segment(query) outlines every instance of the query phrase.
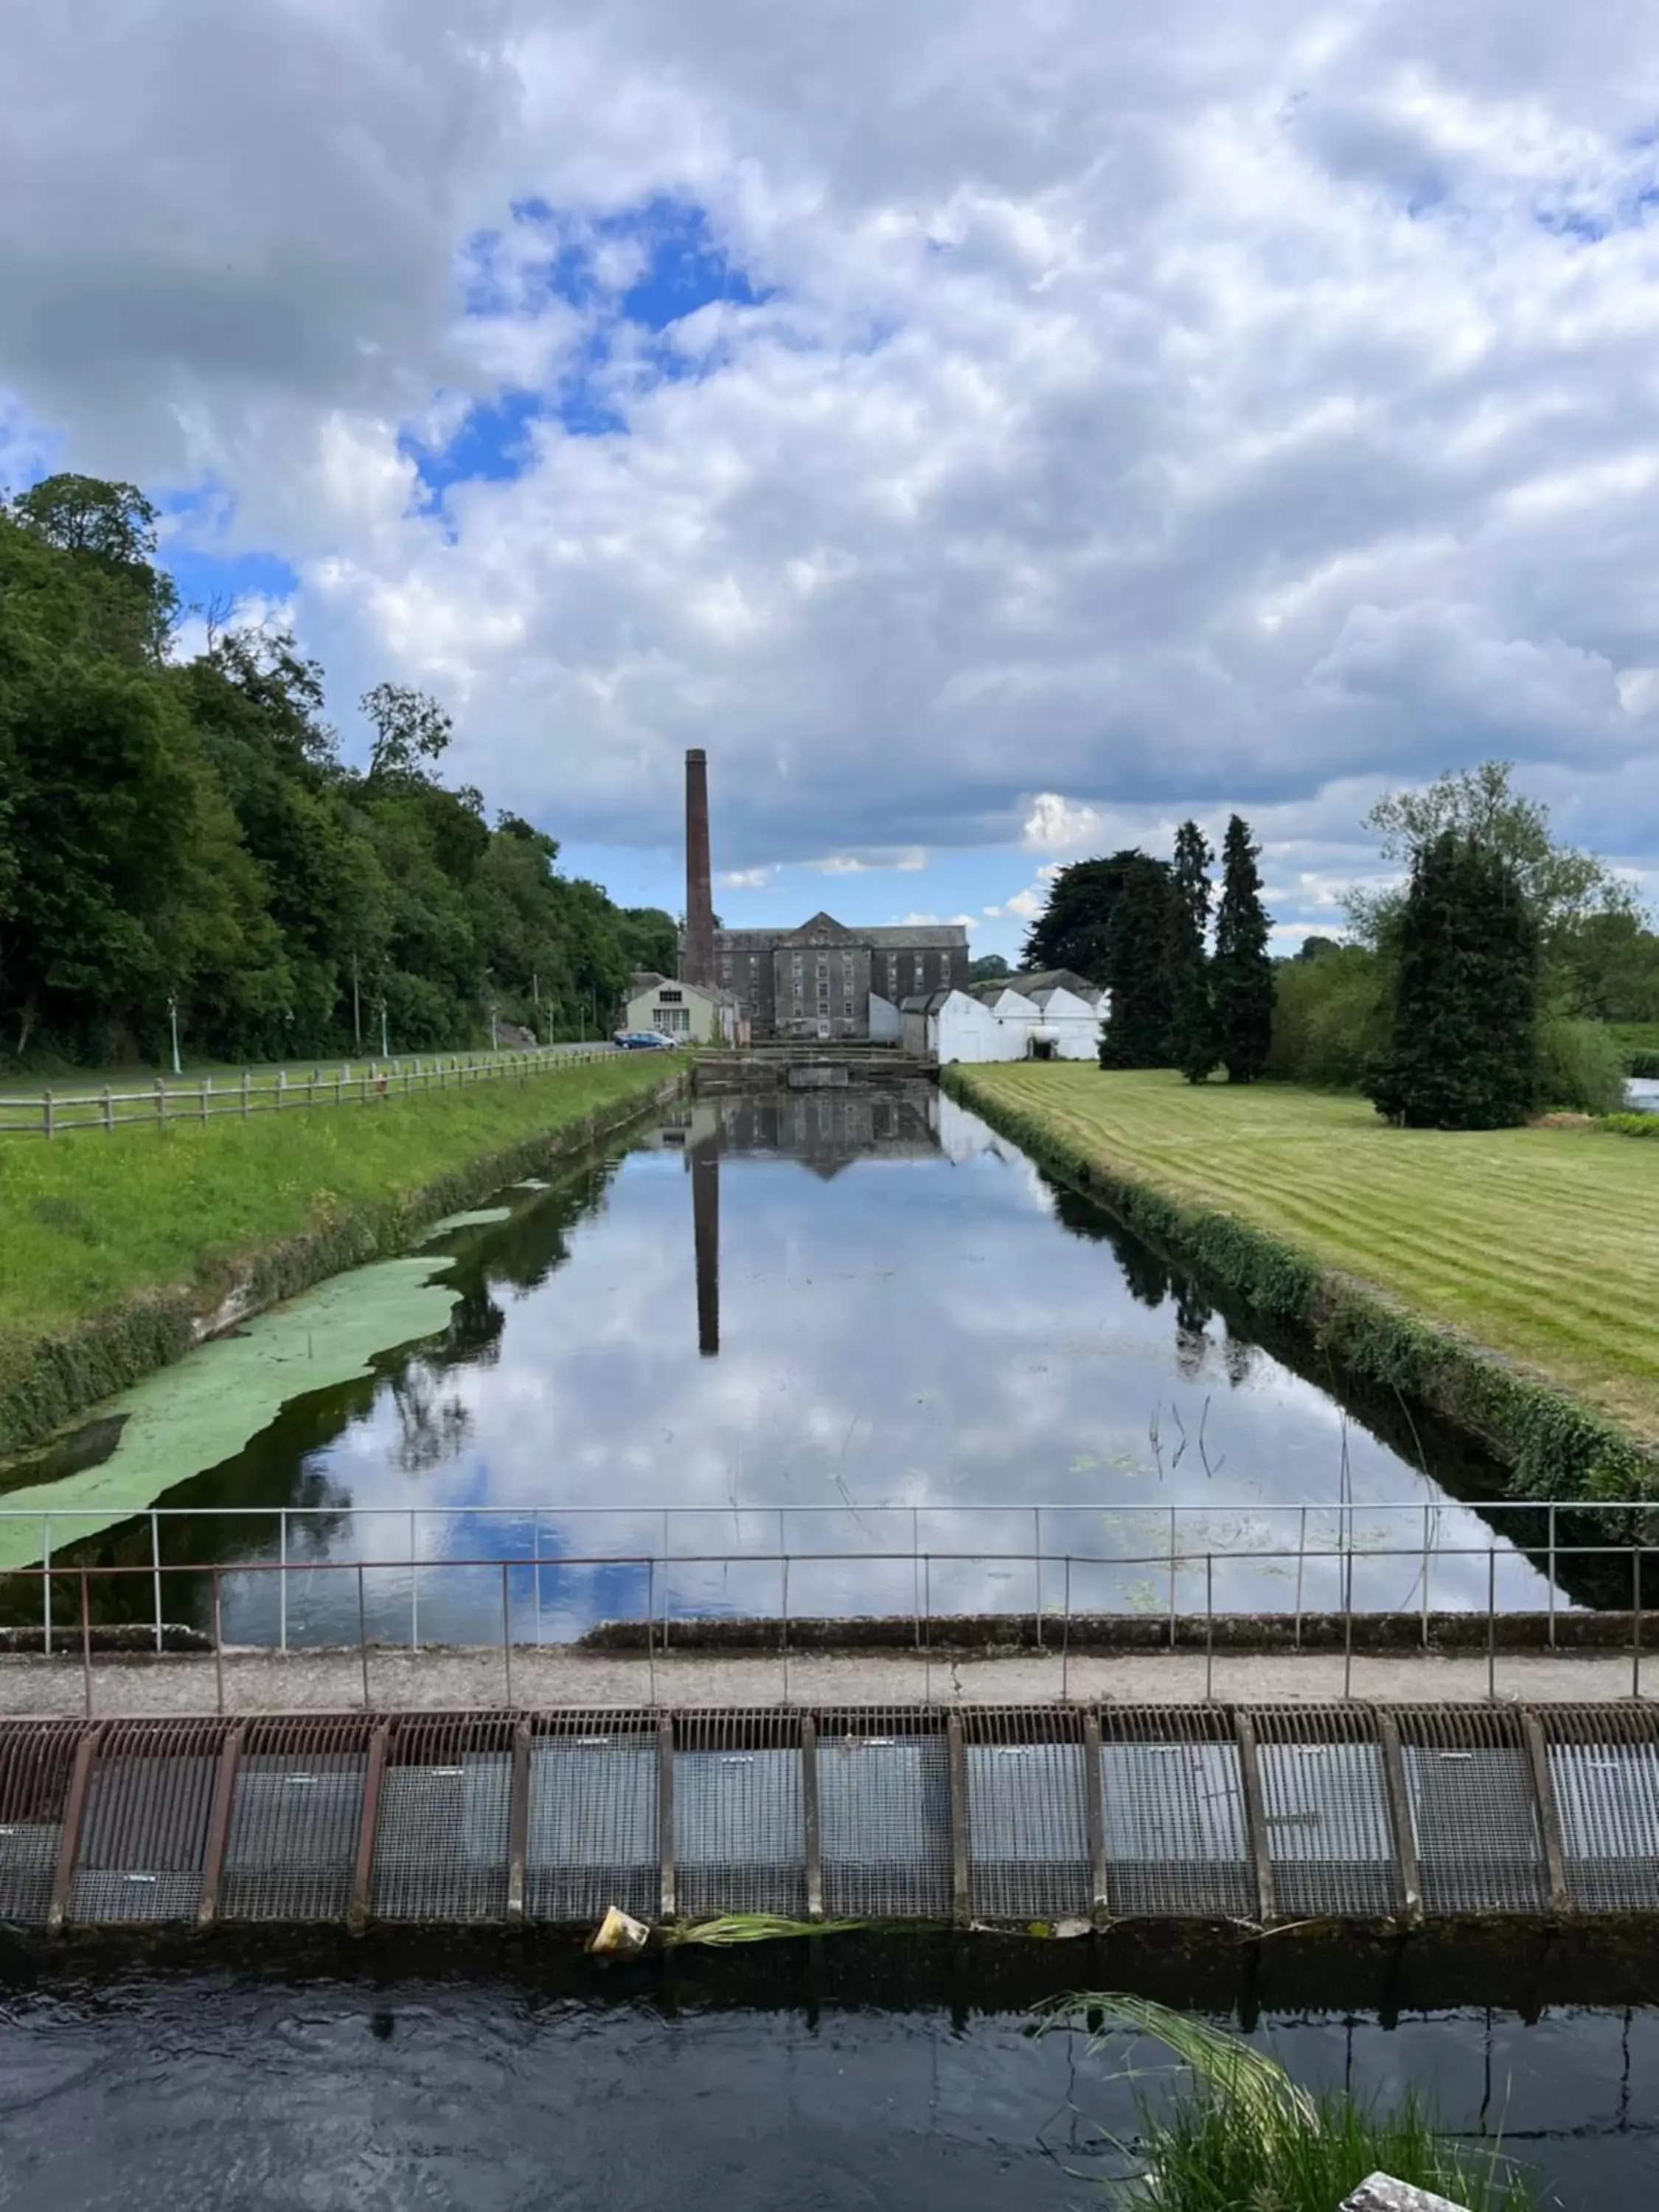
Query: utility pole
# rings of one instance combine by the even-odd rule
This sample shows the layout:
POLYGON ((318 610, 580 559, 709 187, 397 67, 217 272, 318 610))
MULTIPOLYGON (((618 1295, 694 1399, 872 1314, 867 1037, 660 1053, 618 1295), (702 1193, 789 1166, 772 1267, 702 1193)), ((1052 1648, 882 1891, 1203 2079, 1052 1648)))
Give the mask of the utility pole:
POLYGON ((178 1018, 178 1004, 176 994, 169 994, 168 1002, 171 1026, 172 1054, 172 1071, 176 1078, 182 1073, 179 1048, 178 1018))

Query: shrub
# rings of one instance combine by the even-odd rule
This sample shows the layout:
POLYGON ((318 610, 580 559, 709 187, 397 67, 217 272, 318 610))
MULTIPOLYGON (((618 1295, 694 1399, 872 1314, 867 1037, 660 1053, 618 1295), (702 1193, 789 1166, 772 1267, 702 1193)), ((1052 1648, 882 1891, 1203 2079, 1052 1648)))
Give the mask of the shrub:
POLYGON ((1357 1089, 1367 1062, 1387 1044, 1385 966, 1373 951, 1344 945, 1310 961, 1294 960, 1279 963, 1273 1034, 1267 1067, 1269 1077, 1320 1088, 1357 1089))
POLYGON ((1598 1117, 1591 1125, 1596 1132, 1638 1139, 1659 1139, 1659 1114, 1630 1113, 1612 1114, 1598 1117))
POLYGON ((1553 1015, 1539 1025, 1537 1103, 1547 1110, 1577 1110, 1599 1115, 1618 1113, 1626 1103, 1626 1071, 1622 1054, 1605 1025, 1595 1022, 1553 1015))

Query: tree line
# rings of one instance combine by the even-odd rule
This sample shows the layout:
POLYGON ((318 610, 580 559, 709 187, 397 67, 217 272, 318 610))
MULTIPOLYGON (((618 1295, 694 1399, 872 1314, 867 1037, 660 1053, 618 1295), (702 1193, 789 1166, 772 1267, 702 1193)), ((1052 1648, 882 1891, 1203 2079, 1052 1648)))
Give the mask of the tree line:
POLYGON ((157 562, 157 512, 134 486, 59 474, 0 506, 0 1057, 45 1066, 160 1060, 174 1012, 192 1055, 238 1061, 368 1049, 415 1051, 465 1047, 488 1036, 492 1018, 521 1024, 544 1039, 608 1024, 633 969, 673 970, 675 920, 658 908, 619 908, 599 884, 559 873, 557 841, 509 812, 489 817, 481 792, 440 780, 453 724, 434 698, 384 682, 362 702, 374 735, 368 768, 346 765, 324 714, 324 673, 283 629, 210 628, 205 650, 185 660, 174 653, 180 611, 173 583, 157 562))
POLYGON ((1222 883, 1210 947, 1212 852, 1198 823, 1188 820, 1176 832, 1172 861, 1132 848, 1068 866, 1056 878, 1048 906, 1030 931, 1022 959, 1026 969, 1067 968, 1103 987, 1109 996, 1098 1054, 1105 1068, 1176 1067, 1194 1084, 1224 1067, 1230 1083, 1249 1083, 1266 1073, 1270 1052, 1275 992, 1270 920, 1261 903, 1258 847, 1245 821, 1235 813, 1229 821, 1222 848, 1222 883))
POLYGON ((1349 895, 1345 939, 1311 936, 1293 958, 1271 961, 1248 827, 1234 816, 1224 847, 1224 884, 1212 951, 1207 949, 1210 853, 1195 823, 1182 825, 1170 863, 1132 850, 1062 870, 1024 950, 1028 966, 1070 966, 1112 993, 1100 1054, 1103 1066, 1176 1066, 1194 1081, 1223 1064, 1234 1081, 1265 1075, 1364 1092, 1387 1117, 1414 1126, 1480 1127, 1513 1124, 1547 1107, 1607 1113, 1622 1103, 1626 1069, 1649 1065, 1632 1039, 1659 1021, 1659 942, 1631 888, 1598 859, 1558 840, 1545 807, 1515 793, 1510 763, 1494 762, 1441 777, 1424 790, 1388 793, 1365 817, 1386 858, 1407 867, 1405 881, 1349 895))

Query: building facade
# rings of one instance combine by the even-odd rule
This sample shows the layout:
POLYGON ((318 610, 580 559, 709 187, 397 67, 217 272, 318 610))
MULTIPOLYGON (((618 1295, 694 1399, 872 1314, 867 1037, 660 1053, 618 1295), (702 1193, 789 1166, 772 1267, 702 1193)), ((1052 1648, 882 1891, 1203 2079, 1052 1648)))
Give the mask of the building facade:
POLYGON ((969 957, 966 929, 957 924, 850 928, 822 912, 793 931, 720 929, 714 933, 716 981, 732 995, 756 1038, 829 1040, 898 1038, 898 1008, 903 999, 966 982, 969 957))
POLYGON ((749 1038, 738 1010, 727 994, 684 981, 673 981, 647 971, 635 975, 625 1001, 624 1028, 634 1031, 653 1030, 693 1043, 745 1043, 749 1038))

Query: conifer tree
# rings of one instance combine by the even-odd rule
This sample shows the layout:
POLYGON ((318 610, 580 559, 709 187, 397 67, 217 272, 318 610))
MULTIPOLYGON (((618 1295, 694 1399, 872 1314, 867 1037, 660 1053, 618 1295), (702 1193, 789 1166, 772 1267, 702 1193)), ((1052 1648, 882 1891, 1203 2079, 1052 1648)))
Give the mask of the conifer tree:
POLYGON ((1269 951, 1269 920, 1261 905, 1257 859, 1261 848, 1251 841, 1248 824, 1236 813, 1229 820, 1223 847, 1223 880, 1212 970, 1212 993, 1220 1055, 1231 1084, 1255 1080, 1265 1070, 1270 1048, 1275 986, 1269 951))
POLYGON ((1213 854, 1197 823, 1190 820, 1182 823, 1176 835, 1170 958, 1172 1003, 1170 1052, 1174 1064, 1191 1084, 1204 1081, 1220 1060, 1206 947, 1211 901, 1207 869, 1213 854))
POLYGON ((1514 868, 1491 844, 1464 833, 1447 830, 1419 851, 1399 927, 1397 976, 1391 1044, 1364 1085, 1380 1113, 1414 1127, 1480 1128, 1516 1125, 1528 1116, 1535 1095, 1540 951, 1537 921, 1514 868))
POLYGON ((1169 864, 1134 850, 1115 857, 1121 865, 1120 885, 1106 926, 1103 976, 1110 997, 1099 1047, 1100 1066, 1108 1068, 1146 1068, 1169 1066, 1172 1005, 1169 956, 1173 911, 1173 884, 1169 864))

